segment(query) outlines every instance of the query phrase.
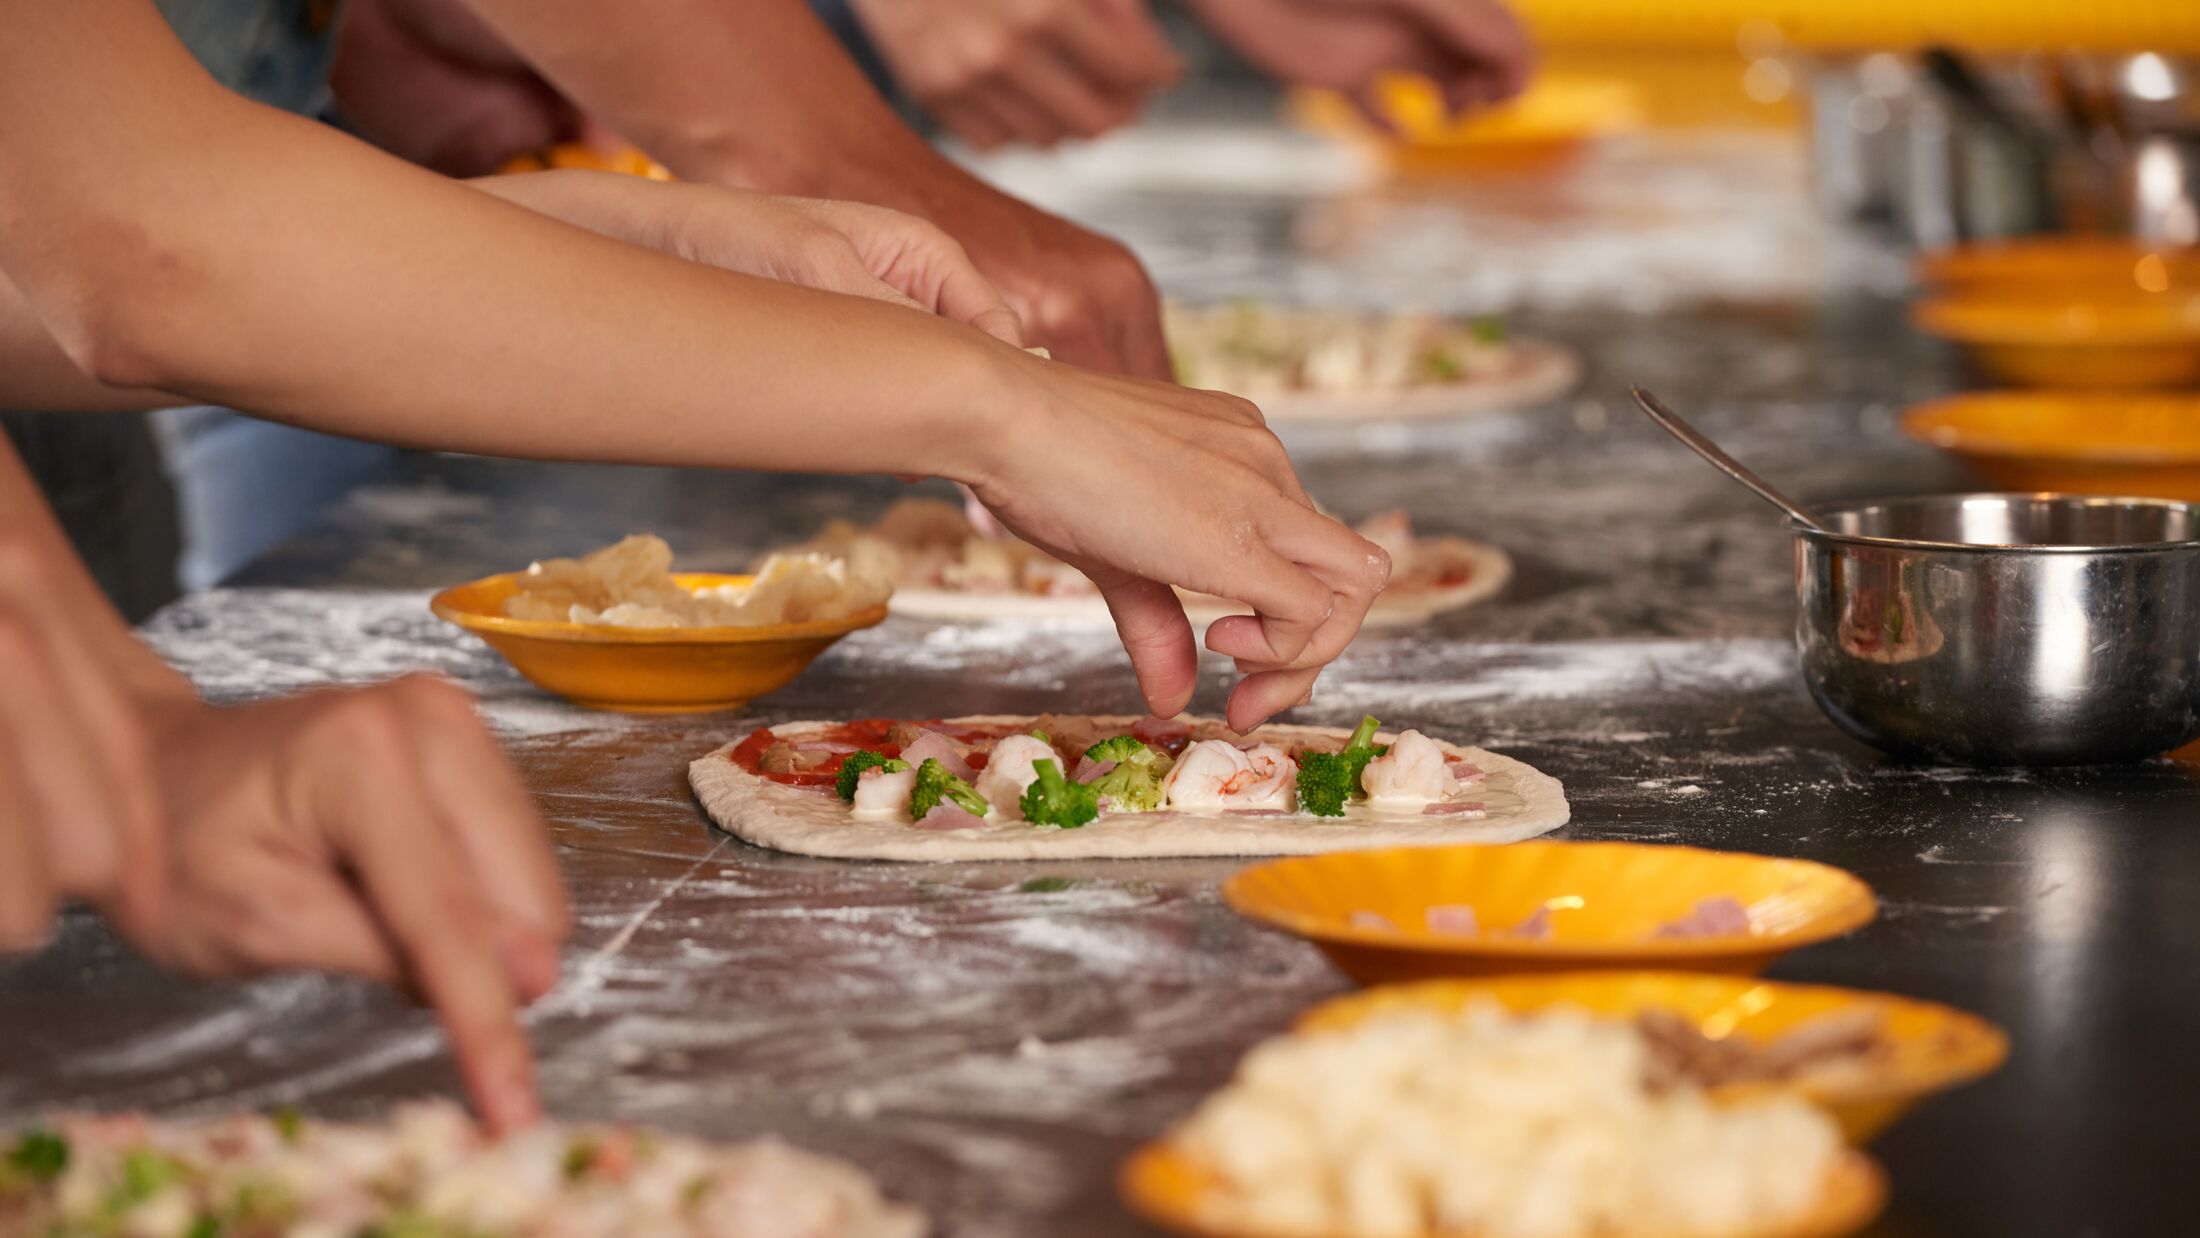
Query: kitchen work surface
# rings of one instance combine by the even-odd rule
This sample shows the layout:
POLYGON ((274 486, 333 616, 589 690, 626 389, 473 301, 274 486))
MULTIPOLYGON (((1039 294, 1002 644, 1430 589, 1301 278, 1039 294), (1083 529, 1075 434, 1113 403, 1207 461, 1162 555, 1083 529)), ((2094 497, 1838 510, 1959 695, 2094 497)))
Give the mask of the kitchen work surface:
MULTIPOLYGON (((1518 329, 1573 346, 1587 365, 1579 394, 1520 414, 1291 436, 1311 491, 1343 515, 1404 506, 1421 527, 1501 544, 1518 568, 1505 595, 1412 632, 1367 635, 1328 673, 1296 720, 1348 726, 1363 712, 1520 758, 1565 782, 1575 820, 1555 837, 1670 842, 1809 858, 1849 868, 1878 889, 1883 916, 1859 934, 1785 958, 1774 976, 1889 990, 1966 1007, 2008 1028, 2014 1053, 2000 1074, 1929 1104, 1878 1143, 1894 1189, 1879 1235, 2159 1235, 2189 1228, 2182 1172, 2200 1150, 2189 1108, 2200 1087, 2200 767, 2172 762, 2027 772, 1903 766, 1843 738, 1804 697, 1791 640, 1793 561, 1788 536, 1757 501, 1670 442, 1625 404, 1629 383, 1651 386, 1746 462, 1806 503, 1968 486, 1946 460, 1895 431, 1900 407, 1962 384, 1949 356, 1901 327, 1898 256, 1810 221, 1796 151, 1674 141, 1613 147, 1557 179, 1499 180, 1477 189, 1367 189, 1351 177, 1187 181, 1181 135, 1158 129, 1071 156, 1055 201, 1130 239, 1173 293, 1508 311, 1518 329)), ((756 850, 712 832, 687 790, 686 762, 759 724, 809 717, 1130 710, 1137 703, 1125 659, 1109 634, 1023 622, 957 626, 898 619, 846 639, 789 688, 737 716, 634 718, 583 712, 534 691, 477 642, 427 614, 431 589, 647 530, 665 535, 693 570, 735 567, 833 516, 870 517, 905 489, 896 483, 413 459, 224 587, 171 605, 147 631, 218 700, 431 669, 475 688, 547 814, 578 911, 563 982, 530 1016, 549 1110, 566 1119, 628 1118, 720 1138, 769 1132, 858 1162, 956 1238, 1122 1238, 1151 1234, 1114 1201, 1116 1163, 1219 1084, 1246 1047, 1347 985, 1309 945, 1239 920, 1216 895, 1235 860, 911 865, 817 861, 756 850)), ((286 1103, 333 1116, 371 1116, 395 1099, 456 1087, 430 1017, 366 985, 298 974, 221 987, 167 978, 127 955, 94 919, 75 914, 47 953, 0 967, 0 1122, 67 1105, 190 1113, 286 1103)), ((1214 665, 1197 706, 1218 709, 1226 681, 1214 665)), ((1294 141, 1257 127, 1238 136, 1253 151, 1294 141)), ((1051 183, 1029 162, 1010 169, 1028 190, 1051 183)))

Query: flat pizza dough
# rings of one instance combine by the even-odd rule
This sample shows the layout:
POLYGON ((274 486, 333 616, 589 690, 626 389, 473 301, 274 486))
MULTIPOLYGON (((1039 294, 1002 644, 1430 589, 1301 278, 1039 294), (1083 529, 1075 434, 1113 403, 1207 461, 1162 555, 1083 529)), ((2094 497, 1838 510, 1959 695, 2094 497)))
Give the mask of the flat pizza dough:
MULTIPOLYGON (((1378 596, 1362 624, 1364 630, 1392 630, 1412 627, 1496 595, 1511 580, 1512 559, 1499 547, 1461 537, 1437 535, 1419 538, 1419 542, 1469 564, 1468 579, 1452 587, 1392 589, 1378 596)), ((1112 622, 1105 601, 1097 593, 1054 596, 1011 591, 981 592, 901 587, 893 593, 888 604, 894 614, 923 619, 977 621, 1004 619, 1035 619, 1104 626, 1112 622)), ((1247 607, 1211 595, 1182 594, 1188 617, 1197 626, 1226 615, 1250 613, 1247 607)))
MULTIPOLYGON (((1558 780, 1521 762, 1483 749, 1444 744, 1445 749, 1485 771, 1486 781, 1476 794, 1488 810, 1480 817, 1361 812, 1342 818, 1207 815, 1169 811, 1109 815, 1078 829, 1053 829, 1006 820, 958 831, 927 831, 899 821, 858 820, 831 789, 815 790, 786 786, 750 773, 728 757, 738 740, 690 763, 690 784, 712 820, 724 830, 754 845, 817 857, 922 862, 1001 860, 1291 855, 1402 846, 1515 842, 1548 833, 1569 821, 1569 806, 1558 780)), ((1287 746, 1315 741, 1338 747, 1350 737, 1347 729, 1270 725, 1247 736, 1287 746)), ((810 721, 771 727, 774 735, 798 743, 804 731, 827 731, 839 723, 810 721)), ((1024 715, 946 718, 957 726, 1020 725, 1032 720, 1024 715)), ((1100 729, 1127 732, 1140 719, 1129 716, 1095 716, 1100 729)))
POLYGON ((1523 339, 1510 342, 1515 362, 1505 373, 1456 382, 1423 384, 1401 389, 1374 389, 1361 392, 1329 390, 1245 392, 1271 423, 1337 423, 1458 416, 1515 411, 1566 395, 1580 382, 1580 359, 1569 349, 1547 341, 1523 339))

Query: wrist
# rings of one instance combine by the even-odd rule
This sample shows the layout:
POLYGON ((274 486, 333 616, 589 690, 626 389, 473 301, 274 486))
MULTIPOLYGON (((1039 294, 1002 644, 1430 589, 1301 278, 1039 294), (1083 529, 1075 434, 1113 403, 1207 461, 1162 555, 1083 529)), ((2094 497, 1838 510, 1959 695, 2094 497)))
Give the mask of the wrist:
POLYGON ((978 489, 997 484, 1029 450, 1032 424, 1043 419, 1054 398, 1039 369, 1047 363, 973 330, 957 330, 963 346, 954 350, 952 364, 959 376, 941 393, 926 440, 939 444, 941 451, 925 462, 922 471, 978 489))

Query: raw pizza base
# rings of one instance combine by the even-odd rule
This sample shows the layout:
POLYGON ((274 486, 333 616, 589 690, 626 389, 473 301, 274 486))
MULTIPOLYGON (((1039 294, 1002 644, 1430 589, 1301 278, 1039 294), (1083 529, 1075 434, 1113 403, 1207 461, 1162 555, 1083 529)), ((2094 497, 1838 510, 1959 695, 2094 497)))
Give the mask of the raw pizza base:
POLYGON ((1270 422, 1289 423, 1376 421, 1517 411, 1566 394, 1579 383, 1581 368, 1577 355, 1565 347, 1541 340, 1516 340, 1511 347, 1517 362, 1511 371, 1499 376, 1419 386, 1399 390, 1349 391, 1279 391, 1248 395, 1270 422))
MULTIPOLYGON (((1412 814, 1365 814, 1339 819, 1211 816, 1167 811, 1109 816, 1079 829, 1036 828, 1020 821, 989 822, 982 827, 956 831, 923 831, 901 821, 857 820, 836 794, 788 787, 750 773, 728 758, 735 740, 690 763, 690 785, 717 826, 751 844, 797 854, 833 858, 929 862, 940 861, 1291 855, 1402 846, 1514 842, 1548 833, 1569 821, 1569 808, 1559 781, 1519 761, 1483 749, 1445 744, 1447 750, 1483 769, 1487 780, 1476 796, 1488 805, 1488 815, 1478 819, 1412 814)), ((1282 743, 1320 741, 1340 747, 1350 734, 1346 729, 1271 724, 1248 737, 1282 743)), ((828 730, 838 723, 806 720, 772 728, 775 735, 797 741, 805 730, 828 730)), ((1027 715, 950 718, 949 723, 979 726, 1027 722, 1027 715)), ((1100 728, 1128 731, 1138 717, 1096 716, 1100 728)))
MULTIPOLYGON (((897 588, 888 602, 892 613, 913 618, 945 620, 1043 619, 1102 626, 1112 622, 1105 601, 1096 594, 1059 597, 1017 592, 978 593, 935 588, 917 589, 897 588)), ((1389 630, 1418 626, 1439 615, 1480 602, 1502 590, 1512 576, 1512 559, 1499 547, 1461 537, 1433 536, 1419 539, 1424 543, 1435 544, 1471 564, 1470 576, 1464 583, 1447 588, 1389 592, 1379 595, 1362 624, 1364 630, 1389 630)), ((1246 607, 1210 595, 1182 594, 1190 621, 1200 626, 1225 615, 1249 613, 1246 607)))

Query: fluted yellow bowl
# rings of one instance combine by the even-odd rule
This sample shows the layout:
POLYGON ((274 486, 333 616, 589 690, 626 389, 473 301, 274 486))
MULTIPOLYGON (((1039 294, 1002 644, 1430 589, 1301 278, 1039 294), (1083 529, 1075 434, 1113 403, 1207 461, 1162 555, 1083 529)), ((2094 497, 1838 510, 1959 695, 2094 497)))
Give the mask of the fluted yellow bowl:
POLYGON ((1812 862, 1682 847, 1615 842, 1522 842, 1508 845, 1386 849, 1289 858, 1255 865, 1232 876, 1223 886, 1224 900, 1241 914, 1311 940, 1347 975, 1364 984, 1445 976, 1643 967, 1755 976, 1788 950, 1848 933, 1876 917, 1876 900, 1866 884, 1843 870, 1812 862), (1723 895, 1739 901, 1748 913, 1750 932, 1718 937, 1658 938, 1659 927, 1690 915, 1700 901, 1723 895), (1482 931, 1472 936, 1431 930, 1426 920, 1430 907, 1471 906, 1482 931), (1505 935, 1540 910, 1550 911, 1549 939, 1534 940, 1505 935))
MULTIPOLYGON (((1123 1165, 1118 1176, 1118 1193, 1131 1210, 1156 1226, 1188 1238, 1314 1238, 1304 1234, 1282 1235, 1220 1225, 1210 1222, 1209 1197, 1219 1189, 1220 1179, 1210 1170, 1165 1140, 1141 1146, 1123 1165)), ((1839 1238, 1863 1228, 1885 1207, 1886 1187, 1883 1172, 1867 1155, 1852 1150, 1843 1156, 1828 1175, 1816 1205, 1805 1214, 1774 1225, 1719 1234, 1677 1235, 1607 1231, 1581 1238, 1839 1238)))
MULTIPOLYGON (((430 601, 438 617, 480 636, 530 682, 585 707, 632 713, 688 713, 736 709, 791 682, 823 651, 850 632, 882 623, 888 612, 883 604, 842 620, 821 623, 677 628, 640 628, 515 619, 505 615, 504 602, 519 589, 522 573, 505 573, 445 589, 430 601)), ((673 578, 688 590, 749 583, 751 576, 684 572, 673 578)))
POLYGON ((1999 381, 2019 386, 2100 389, 2132 389, 2182 386, 2200 382, 2200 293, 2180 289, 2159 294, 2069 295, 1985 288, 1950 292, 1920 300, 1912 309, 1912 322, 1922 331, 1960 344, 1977 367, 1999 381))
POLYGON ((1997 490, 2154 497, 2200 502, 2200 393, 2148 392, 2029 392, 1997 391, 1965 394, 1925 403, 1908 410, 1901 421, 1905 434, 1954 453, 1997 490))
POLYGON ((1917 257, 1914 268, 1918 282, 1952 290, 2048 291, 2077 296, 2167 292, 2174 288, 2200 288, 2200 248, 2149 244, 2127 238, 2068 236, 2043 236, 1954 246, 1925 252, 1917 257))
POLYGON ((1954 1008, 1891 994, 1691 973, 1633 971, 1509 976, 1385 986, 1326 1001, 1304 1014, 1295 1031, 1340 1031, 1382 1014, 1403 1010, 1458 1011, 1475 1002, 1492 1000, 1517 1013, 1567 1005, 1595 1014, 1629 1019, 1647 1010, 1664 1010, 1690 1021, 1707 1037, 1774 1038, 1816 1018, 1870 1010, 1878 1015, 1890 1050, 1855 1076, 1804 1078, 1788 1083, 1730 1085, 1714 1090, 1722 1098, 1768 1091, 1788 1091, 1821 1107, 1837 1120, 1851 1143, 1866 1143, 1925 1098, 1993 1072, 2007 1058, 2008 1038, 1992 1024, 1954 1008))

